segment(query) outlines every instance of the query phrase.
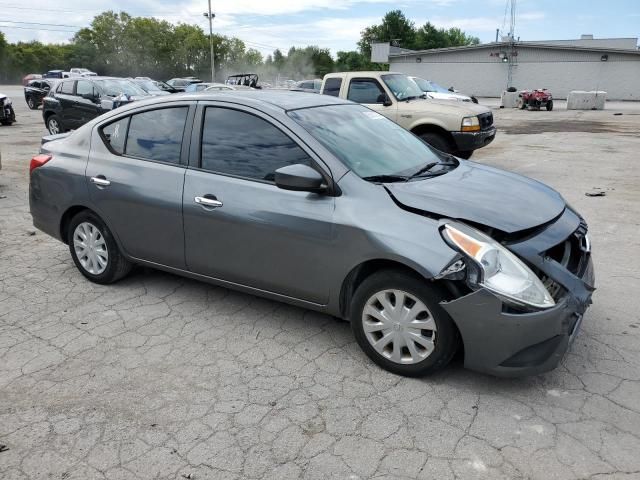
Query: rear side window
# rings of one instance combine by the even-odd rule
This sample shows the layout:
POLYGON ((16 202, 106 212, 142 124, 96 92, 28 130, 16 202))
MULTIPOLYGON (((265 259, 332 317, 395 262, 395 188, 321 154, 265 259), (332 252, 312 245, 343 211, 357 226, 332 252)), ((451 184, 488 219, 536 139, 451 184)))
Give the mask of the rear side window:
POLYGON ((95 95, 94 88, 92 83, 87 81, 78 81, 76 89, 76 93, 78 96, 89 95, 95 95))
POLYGON ((338 97, 341 88, 342 78, 329 78, 325 81, 325 85, 323 90, 323 94, 338 97))
POLYGON ((132 156, 157 161, 179 164, 183 136, 188 108, 187 106, 159 109, 132 115, 131 117, 125 149, 125 153, 132 156))
POLYGON ((63 94, 73 94, 74 85, 75 81, 65 81, 64 83, 63 81, 59 91, 63 94))
POLYGON ((202 139, 201 168, 215 172, 263 181, 274 181, 275 171, 284 166, 300 163, 311 165, 311 160, 304 150, 280 130, 266 120, 251 114, 226 108, 210 107, 206 108, 202 139))
POLYGON ((124 154, 125 142, 130 117, 126 117, 121 119, 102 128, 102 136, 106 143, 110 146, 112 150, 119 154, 124 154))
POLYGON ((384 96, 384 92, 376 80, 369 79, 355 79, 350 82, 347 99, 358 103, 367 104, 383 103, 385 99, 384 96))

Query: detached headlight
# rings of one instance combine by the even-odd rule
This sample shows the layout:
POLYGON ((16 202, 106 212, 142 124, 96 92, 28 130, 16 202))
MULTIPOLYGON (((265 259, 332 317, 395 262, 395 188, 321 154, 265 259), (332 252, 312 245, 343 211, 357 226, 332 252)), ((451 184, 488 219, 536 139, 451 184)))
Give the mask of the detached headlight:
POLYGON ((464 117, 462 121, 461 127, 461 131, 466 132, 480 131, 480 125, 479 120, 477 116, 473 116, 469 117, 464 117))
POLYGON ((541 309, 550 308, 556 304, 540 280, 522 261, 496 241, 484 234, 466 225, 455 222, 446 223, 442 233, 443 237, 454 247, 471 259, 479 268, 481 277, 477 279, 477 284, 519 305, 525 305, 541 309))

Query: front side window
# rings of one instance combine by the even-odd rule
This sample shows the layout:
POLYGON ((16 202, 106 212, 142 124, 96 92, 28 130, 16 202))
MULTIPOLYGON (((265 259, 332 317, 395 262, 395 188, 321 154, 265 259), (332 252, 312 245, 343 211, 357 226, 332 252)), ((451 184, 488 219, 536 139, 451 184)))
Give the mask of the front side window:
POLYGON ((132 115, 131 117, 125 151, 127 155, 150 160, 179 164, 183 136, 188 108, 189 107, 177 107, 158 109, 132 115))
POLYGON ((62 82, 60 93, 72 95, 73 93, 74 85, 75 81, 64 81, 66 82, 62 82))
POLYGON ((354 79, 350 81, 347 99, 357 103, 370 104, 380 104, 384 103, 386 96, 382 88, 376 80, 370 79, 354 79))
POLYGON ((348 167, 362 178, 387 175, 405 175, 414 173, 417 169, 426 164, 443 160, 438 153, 413 134, 380 114, 360 105, 346 104, 299 109, 289 112, 289 116, 304 128, 348 167))
POLYGON ((102 128, 102 135, 106 143, 110 146, 112 150, 119 154, 124 154, 125 142, 127 134, 127 130, 130 117, 125 117, 102 128))
POLYGON ((301 163, 310 165, 311 161, 308 155, 290 138, 272 124, 261 118, 251 114, 227 108, 210 107, 205 110, 205 115, 202 138, 201 168, 219 173, 264 181, 274 181, 275 171, 284 166, 301 163))
POLYGON ((340 90, 342 82, 342 78, 328 78, 325 82, 324 88, 323 90, 323 94, 338 97, 340 90))

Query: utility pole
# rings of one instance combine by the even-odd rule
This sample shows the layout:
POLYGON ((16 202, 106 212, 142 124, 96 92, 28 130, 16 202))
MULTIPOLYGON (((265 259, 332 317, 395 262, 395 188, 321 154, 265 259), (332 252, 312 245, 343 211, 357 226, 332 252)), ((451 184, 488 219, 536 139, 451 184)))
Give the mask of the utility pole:
POLYGON ((510 0, 510 22, 509 41, 508 64, 507 88, 512 87, 513 79, 513 68, 515 61, 516 52, 515 43, 515 34, 516 12, 516 0, 510 0))
POLYGON ((208 0, 208 13, 204 12, 203 16, 207 17, 209 21, 209 32, 210 52, 211 74, 211 82, 215 82, 215 73, 214 52, 213 35, 212 31, 212 27, 213 17, 214 19, 216 14, 212 13, 211 4, 211 0, 208 0))

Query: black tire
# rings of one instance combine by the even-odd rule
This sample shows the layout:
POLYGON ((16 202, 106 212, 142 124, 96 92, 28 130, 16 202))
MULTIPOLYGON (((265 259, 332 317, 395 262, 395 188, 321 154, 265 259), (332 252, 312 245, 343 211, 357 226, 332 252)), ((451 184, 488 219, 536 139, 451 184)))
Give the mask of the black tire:
POLYGON ((50 134, 64 133, 66 130, 62 122, 58 116, 54 114, 49 116, 48 116, 46 120, 46 127, 50 134), (56 131, 52 124, 57 124, 58 126, 58 131, 56 131), (53 129, 54 131, 51 130, 53 129))
POLYGON ((32 96, 28 96, 27 98, 27 102, 28 108, 32 110, 36 110, 38 108, 38 104, 35 101, 32 96))
POLYGON ((69 225, 67 239, 72 258, 77 268, 86 278, 95 283, 102 284, 108 284, 116 282, 125 276, 131 271, 132 265, 121 253, 112 234, 104 222, 94 213, 88 210, 84 210, 74 216, 69 225), (76 229, 79 225, 85 223, 89 224, 95 227, 103 238, 108 255, 106 266, 102 272, 95 274, 87 270, 82 264, 79 258, 74 245, 74 237, 76 229))
POLYGON ((527 103, 523 100, 519 102, 518 107, 519 108, 522 110, 526 109, 527 107, 527 103))
POLYGON ((456 153, 456 156, 463 159, 468 159, 472 156, 473 152, 473 150, 469 150, 471 151, 460 151, 456 153))
POLYGON ((477 98, 474 96, 469 97, 471 98, 472 103, 478 104, 479 103, 477 98))
POLYGON ((454 149, 452 144, 450 140, 443 135, 439 133, 433 132, 428 132, 419 135, 421 139, 436 149, 446 153, 454 153, 454 149))
POLYGON ((553 101, 551 100, 547 102, 546 106, 546 110, 548 111, 552 111, 553 109, 553 101))
POLYGON ((358 344, 371 360, 384 369, 396 374, 411 377, 419 377, 434 373, 442 369, 451 361, 459 346, 459 336, 458 331, 452 320, 439 303, 446 298, 444 293, 433 284, 429 284, 426 280, 418 276, 395 270, 383 270, 372 275, 364 280, 355 293, 351 301, 350 319, 353 332, 358 344), (433 351, 423 360, 411 364, 394 362, 375 350, 367 338, 363 327, 363 312, 368 300, 375 294, 382 291, 393 289, 401 290, 417 298, 426 305, 436 325, 435 345, 433 351))

